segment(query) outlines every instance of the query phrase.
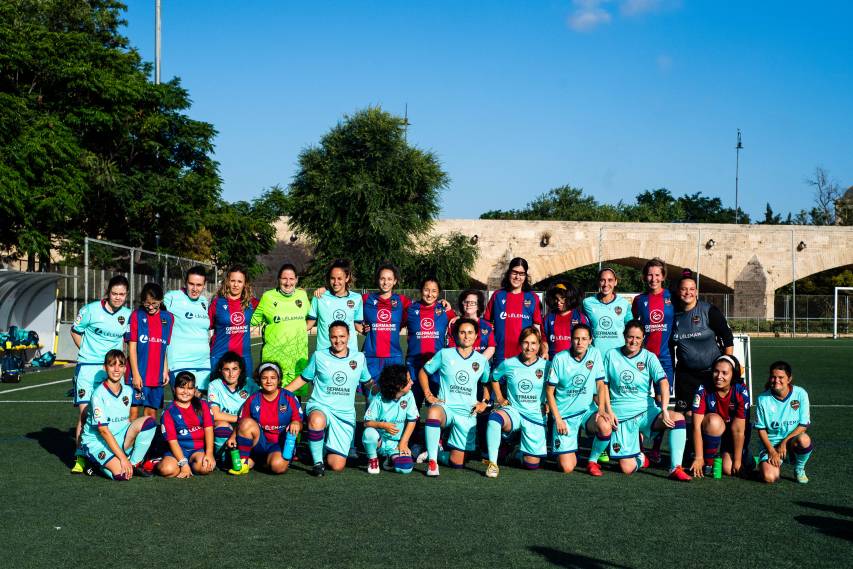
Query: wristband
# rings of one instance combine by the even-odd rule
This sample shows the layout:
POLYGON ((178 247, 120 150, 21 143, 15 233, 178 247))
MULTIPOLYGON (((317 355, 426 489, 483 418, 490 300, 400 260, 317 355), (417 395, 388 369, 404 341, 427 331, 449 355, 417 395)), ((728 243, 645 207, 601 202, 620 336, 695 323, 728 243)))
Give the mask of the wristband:
POLYGON ((177 462, 177 465, 180 467, 178 468, 188 465, 188 460, 187 458, 183 458, 177 462))

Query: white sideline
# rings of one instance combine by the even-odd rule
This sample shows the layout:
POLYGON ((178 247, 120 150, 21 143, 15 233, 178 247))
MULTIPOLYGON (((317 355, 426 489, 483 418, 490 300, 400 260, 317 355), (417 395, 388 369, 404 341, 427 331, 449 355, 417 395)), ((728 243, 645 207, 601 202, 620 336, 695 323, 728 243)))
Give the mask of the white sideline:
POLYGON ((66 379, 44 383, 36 385, 29 386, 16 388, 5 390, 0 391, 0 396, 9 393, 46 386, 67 382, 72 380, 72 378, 68 378, 66 379))

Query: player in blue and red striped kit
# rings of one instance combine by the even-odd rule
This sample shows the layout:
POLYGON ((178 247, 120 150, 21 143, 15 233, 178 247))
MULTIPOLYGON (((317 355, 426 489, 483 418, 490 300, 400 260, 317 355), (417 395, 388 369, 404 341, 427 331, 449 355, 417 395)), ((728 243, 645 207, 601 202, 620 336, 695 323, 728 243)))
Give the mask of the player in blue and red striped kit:
POLYGON ((571 283, 556 283, 546 292, 545 303, 549 310, 543 321, 543 337, 547 341, 545 354, 550 360, 559 352, 570 349, 572 345, 572 332, 575 326, 579 324, 589 325, 589 320, 580 307, 580 293, 571 283))
POLYGON ((517 257, 511 260, 501 283, 502 288, 493 294, 486 307, 484 318, 492 323, 495 332, 496 350, 492 367, 496 368, 503 360, 519 355, 520 349, 517 341, 523 328, 535 325, 539 328, 542 324, 541 308, 538 296, 532 292, 528 272, 528 264, 525 259, 517 257))
POLYGON ((260 391, 250 396, 242 408, 237 432, 228 443, 230 447, 235 441, 240 454, 242 469, 238 470, 229 470, 229 474, 244 475, 258 463, 263 464, 272 474, 281 474, 287 471, 293 455, 291 449, 285 449, 286 433, 296 437, 301 430, 304 420, 301 405, 291 392, 280 387, 281 373, 277 364, 266 362, 259 366, 260 391))
MULTIPOLYGON (((467 289, 460 293, 457 304, 459 311, 459 317, 469 318, 479 323, 479 328, 477 338, 473 346, 475 350, 485 357, 487 360, 491 360, 496 350, 496 345, 493 326, 488 321, 481 317, 485 309, 484 295, 481 291, 473 289, 467 289)), ((447 347, 457 347, 453 334, 447 334, 447 347)), ((449 323, 452 327, 453 320, 449 323)))
MULTIPOLYGON (((415 381, 421 368, 439 351, 446 346, 446 334, 449 324, 456 316, 453 310, 446 307, 444 303, 437 303, 441 289, 437 280, 433 277, 427 277, 421 281, 421 300, 412 303, 408 308, 406 314, 406 325, 408 329, 408 336, 406 364, 411 378, 415 381)), ((412 390, 419 410, 424 400, 424 392, 416 380, 412 390)), ((432 372, 429 376, 429 383, 437 392, 438 388, 438 375, 432 372)))
POLYGON ((645 331, 645 348, 657 356, 660 363, 667 375, 672 393, 673 379, 673 362, 669 346, 675 311, 669 290, 663 288, 663 283, 666 277, 666 265, 660 258, 655 258, 648 261, 643 268, 643 274, 647 287, 647 291, 634 297, 632 304, 632 315, 643 324, 645 331))
POLYGON ((253 370, 251 350, 250 320, 259 302, 253 295, 251 285, 248 281, 247 271, 238 265, 229 268, 217 294, 211 301, 208 310, 210 326, 214 333, 211 339, 210 360, 210 369, 215 371, 220 358, 227 352, 231 351, 243 357, 247 370, 253 370))
POLYGON ((164 295, 162 288, 156 283, 146 283, 143 287, 140 296, 140 307, 130 314, 129 331, 126 337, 129 347, 130 373, 126 383, 132 386, 134 395, 130 416, 131 420, 137 418, 141 406, 145 416, 156 417, 157 411, 163 408, 164 394, 164 386, 169 382, 168 367, 166 354, 174 326, 174 315, 161 308, 164 295))
POLYGON ((399 269, 388 262, 379 266, 376 272, 376 279, 379 292, 363 294, 363 332, 366 336, 363 346, 367 367, 372 379, 376 382, 385 366, 395 364, 403 364, 403 355, 400 342, 400 332, 406 321, 406 311, 411 303, 411 299, 392 291, 399 280, 399 269))
POLYGON ((161 418, 162 432, 168 445, 169 450, 158 465, 158 472, 165 477, 186 478, 197 474, 204 475, 213 471, 215 467, 214 450, 214 429, 213 418, 207 402, 196 397, 196 381, 192 373, 183 371, 176 374, 173 387, 175 400, 166 410, 161 418))

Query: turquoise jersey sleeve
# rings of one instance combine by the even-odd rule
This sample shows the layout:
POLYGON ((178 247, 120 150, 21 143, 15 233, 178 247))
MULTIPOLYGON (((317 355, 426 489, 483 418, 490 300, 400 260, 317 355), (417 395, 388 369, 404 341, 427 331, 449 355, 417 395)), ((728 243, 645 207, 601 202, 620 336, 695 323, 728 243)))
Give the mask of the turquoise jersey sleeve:
POLYGON ((312 382, 314 381, 316 376, 317 370, 316 357, 316 353, 312 354, 306 367, 302 371, 300 375, 305 381, 312 382))
POLYGON ((634 319, 633 311, 632 302, 620 297, 623 301, 625 315, 623 321, 626 325, 630 321, 634 319))
POLYGON ((488 383, 491 373, 491 367, 489 361, 483 357, 482 359, 483 363, 482 368, 482 373, 480 377, 479 382, 484 384, 488 383))
POLYGON ((407 422, 418 421, 420 416, 415 401, 414 396, 410 390, 403 398, 407 401, 406 414, 406 418, 407 422))
POLYGON ((358 352, 361 368, 361 373, 359 379, 359 383, 367 383, 372 379, 369 371, 367 367, 365 358, 363 353, 358 352))
POLYGON ((656 385, 663 379, 667 378, 666 374, 656 356, 649 351, 646 362, 649 367, 649 375, 655 385, 656 385))
POLYGON ((73 325, 72 330, 81 335, 89 326, 91 322, 91 316, 90 303, 81 307, 75 320, 73 325))
POLYGON ((313 296, 312 295, 309 311, 306 318, 309 320, 318 320, 319 301, 317 297, 313 296))
POLYGON ((766 412, 764 402, 764 394, 758 396, 757 400, 756 417, 755 428, 758 430, 767 430, 766 412))
POLYGON ((363 420, 365 421, 376 421, 382 406, 382 399, 381 395, 373 397, 370 404, 365 412, 363 420))
POLYGON ((363 313, 363 300, 361 295, 355 294, 356 301, 355 299, 356 304, 354 312, 354 322, 363 322, 364 318, 363 313))
POLYGON ((507 367, 506 362, 510 360, 503 360, 497 367, 492 375, 491 381, 499 382, 500 380, 505 378, 507 374, 507 367))
POLYGON ((434 373, 440 369, 442 362, 442 354, 444 350, 440 350, 425 364, 423 369, 430 374, 434 373))
POLYGON ((810 425, 810 406, 809 397, 807 393, 804 389, 801 389, 801 393, 799 413, 799 425, 807 427, 810 425))

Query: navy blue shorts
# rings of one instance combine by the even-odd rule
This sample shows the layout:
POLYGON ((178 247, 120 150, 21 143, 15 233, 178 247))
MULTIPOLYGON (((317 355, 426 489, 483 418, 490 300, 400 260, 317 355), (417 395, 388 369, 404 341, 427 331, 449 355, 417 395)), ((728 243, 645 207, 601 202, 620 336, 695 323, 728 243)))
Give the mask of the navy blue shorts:
POLYGON ((141 391, 134 389, 134 396, 132 406, 137 407, 146 407, 154 409, 163 409, 164 401, 164 386, 152 387, 143 386, 141 391))

